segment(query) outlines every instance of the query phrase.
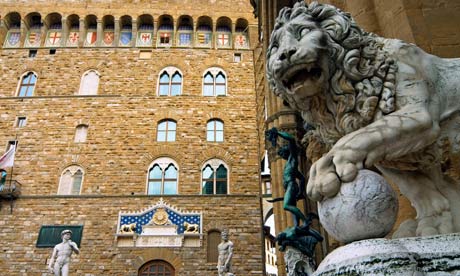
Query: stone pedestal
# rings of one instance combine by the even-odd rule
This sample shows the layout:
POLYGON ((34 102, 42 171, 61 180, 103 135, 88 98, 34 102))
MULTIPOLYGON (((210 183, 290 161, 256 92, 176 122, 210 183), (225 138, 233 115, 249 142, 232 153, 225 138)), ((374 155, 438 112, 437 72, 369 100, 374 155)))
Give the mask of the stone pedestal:
POLYGON ((330 253, 321 263, 316 271, 313 275, 317 276, 338 275, 371 275, 375 276, 379 275, 418 276, 426 275, 435 276, 460 275, 460 233, 422 237, 406 238, 389 240, 387 239, 374 239, 355 242, 339 248, 330 253))
POLYGON ((302 253, 294 247, 288 246, 284 253, 284 258, 287 270, 287 276, 305 276, 312 275, 315 267, 314 260, 306 255, 302 253))

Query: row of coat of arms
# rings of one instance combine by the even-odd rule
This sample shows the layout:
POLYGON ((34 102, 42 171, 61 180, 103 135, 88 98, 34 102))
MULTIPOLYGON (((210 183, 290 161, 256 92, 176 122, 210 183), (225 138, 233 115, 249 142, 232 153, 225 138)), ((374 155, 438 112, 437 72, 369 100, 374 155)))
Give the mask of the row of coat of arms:
MULTIPOLYGON (((80 32, 77 30, 70 30, 67 36, 67 39, 63 39, 61 30, 49 30, 46 34, 46 38, 44 44, 45 47, 78 47, 80 39, 80 32)), ((83 43, 85 47, 97 46, 115 46, 115 31, 104 31, 100 45, 97 45, 97 29, 86 31, 86 35, 83 43)), ((24 47, 33 48, 41 46, 42 40, 42 34, 39 28, 36 30, 30 30, 27 34, 24 43, 24 47)), ((4 47, 9 48, 15 48, 20 47, 21 34, 20 30, 10 30, 7 35, 4 47)), ((141 31, 137 33, 136 46, 147 47, 153 45, 153 32, 141 31)), ((196 46, 210 47, 212 42, 212 32, 197 32, 196 46)), ((217 47, 231 47, 232 38, 231 34, 223 33, 216 34, 216 43, 217 47)), ((158 32, 158 46, 172 46, 172 41, 171 36, 173 32, 158 32)), ((118 46, 131 46, 132 38, 132 31, 120 31, 118 46)), ((248 42, 246 34, 238 34, 232 37, 236 48, 248 48, 248 42)), ((192 42, 192 33, 179 33, 177 44, 180 46, 191 46, 192 42)))

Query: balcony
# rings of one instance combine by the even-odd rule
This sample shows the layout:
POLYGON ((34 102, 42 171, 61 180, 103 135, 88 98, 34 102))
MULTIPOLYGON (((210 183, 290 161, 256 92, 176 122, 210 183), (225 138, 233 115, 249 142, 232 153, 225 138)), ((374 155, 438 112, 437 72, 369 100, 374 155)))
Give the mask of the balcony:
POLYGON ((8 200, 10 203, 10 213, 12 213, 13 212, 14 200, 18 198, 20 194, 21 189, 21 185, 18 181, 14 180, 8 180, 2 179, 0 182, 0 208, 1 210, 3 200, 8 200))
POLYGON ((21 185, 18 181, 14 180, 5 180, 4 182, 0 182, 0 199, 17 199, 20 194, 21 189, 21 185))

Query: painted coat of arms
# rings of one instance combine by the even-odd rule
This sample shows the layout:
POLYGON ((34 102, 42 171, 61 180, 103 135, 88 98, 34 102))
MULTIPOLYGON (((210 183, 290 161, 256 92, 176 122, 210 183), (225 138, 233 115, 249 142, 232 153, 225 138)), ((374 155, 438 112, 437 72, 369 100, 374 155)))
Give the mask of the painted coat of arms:
POLYGON ((69 34, 68 41, 67 45, 70 46, 78 46, 79 36, 79 32, 77 31, 71 31, 69 34))
POLYGON ((85 45, 88 46, 94 46, 96 42, 97 38, 97 31, 88 31, 86 37, 85 45))
POLYGON ((49 46, 60 46, 61 40, 61 32, 59 31, 50 31, 49 30, 48 35, 46 42, 46 45, 49 46))
POLYGON ((112 31, 108 31, 110 32, 105 32, 104 35, 103 41, 105 46, 112 46, 114 39, 114 32, 112 31))
POLYGON ((8 34, 8 36, 5 42, 5 47, 19 47, 20 39, 21 35, 20 31, 10 31, 8 34))
POLYGON ((226 47, 230 46, 229 34, 219 34, 217 38, 217 45, 220 47, 226 47))
POLYGON ((132 32, 130 31, 128 32, 121 32, 120 39, 120 45, 125 46, 129 46, 130 43, 132 39, 132 32))
POLYGON ((39 32, 29 32, 26 41, 26 46, 29 47, 40 47, 41 41, 41 33, 39 32))
POLYGON ((152 33, 150 32, 139 32, 138 34, 137 45, 140 46, 151 46, 152 44, 152 33))

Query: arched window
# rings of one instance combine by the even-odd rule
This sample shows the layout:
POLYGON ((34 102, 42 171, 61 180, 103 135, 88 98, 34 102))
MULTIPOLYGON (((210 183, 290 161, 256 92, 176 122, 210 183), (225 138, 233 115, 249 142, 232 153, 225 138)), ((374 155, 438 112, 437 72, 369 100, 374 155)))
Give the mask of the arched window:
POLYGON ((46 35, 45 46, 50 47, 58 47, 62 46, 62 41, 65 41, 62 37, 62 17, 60 14, 56 13, 52 13, 47 15, 44 22, 47 29, 46 35))
POLYGON ((97 95, 100 76, 98 72, 94 70, 88 70, 90 71, 85 72, 82 77, 80 86, 79 95, 97 95))
POLYGON ((121 17, 119 21, 120 31, 119 42, 119 46, 131 46, 132 40, 132 20, 131 16, 126 15, 121 17))
POLYGON ((218 159, 212 159, 205 163, 202 169, 202 194, 228 194, 228 169, 226 164, 222 161, 218 159))
POLYGON ((211 18, 207 16, 202 16, 198 18, 198 21, 196 35, 196 39, 195 46, 198 47, 210 48, 212 45, 212 27, 213 23, 211 18))
POLYGON ((29 73, 24 74, 21 79, 19 85, 18 96, 21 97, 28 97, 33 96, 34 91, 37 79, 37 75, 36 74, 32 72, 27 72, 29 73))
POLYGON ((4 18, 4 23, 8 31, 6 38, 4 42, 4 47, 7 48, 13 48, 18 47, 20 46, 21 36, 21 29, 20 31, 21 23, 21 18, 20 14, 16 12, 11 12, 13 13, 8 13, 4 18))
POLYGON ((203 77, 203 96, 215 96, 226 95, 227 81, 226 73, 219 68, 214 67, 209 69, 205 72, 205 73, 203 77))
POLYGON ((177 68, 173 67, 167 67, 161 71, 159 76, 158 91, 158 96, 176 96, 182 94, 182 73, 177 68))
POLYGON ((219 255, 217 248, 221 240, 221 232, 217 230, 209 230, 207 236, 207 262, 212 263, 217 263, 218 261, 218 253, 219 255))
POLYGON ((178 174, 178 166, 176 162, 170 158, 165 157, 157 159, 153 162, 149 169, 148 173, 147 194, 152 195, 173 194, 177 194, 178 174))
POLYGON ((232 34, 231 29, 232 23, 230 18, 226 17, 221 17, 217 20, 216 27, 216 44, 217 48, 231 48, 232 42, 232 34))
POLYGON ((220 120, 214 119, 207 122, 207 141, 214 142, 223 142, 224 138, 224 123, 220 120))
POLYGON ((75 143, 79 143, 86 142, 88 126, 81 124, 83 125, 78 125, 76 128, 74 141, 75 143))
POLYGON ((147 14, 142 14, 144 15, 139 16, 137 20, 137 39, 136 46, 141 47, 148 47, 152 46, 153 37, 154 21, 153 17, 152 16, 147 14))
POLYGON ((235 30, 234 42, 234 46, 236 49, 241 48, 249 48, 248 33, 247 34, 248 26, 248 21, 245 19, 241 18, 237 20, 235 30))
POLYGON ((173 18, 169 15, 163 15, 159 17, 159 27, 157 33, 157 46, 160 47, 168 47, 172 46, 172 36, 174 29, 173 22, 173 18))
POLYGON ((58 194, 61 195, 78 195, 81 193, 81 189, 82 185, 84 172, 82 168, 81 167, 76 165, 72 165, 72 166, 67 167, 63 172, 61 176, 59 185, 58 194))
POLYGON ((183 46, 181 47, 191 46, 192 44, 193 24, 193 19, 189 16, 181 16, 179 19, 179 23, 177 33, 177 46, 183 46))
POLYGON ((168 263, 164 261, 160 260, 154 260, 143 265, 139 270, 139 276, 175 276, 175 271, 173 267, 168 263))
POLYGON ((111 15, 105 15, 102 19, 102 30, 103 28, 102 41, 101 46, 108 46, 110 47, 115 45, 115 18, 111 15))
POLYGON ((43 38, 41 29, 43 24, 42 19, 40 14, 36 12, 32 12, 32 13, 27 14, 24 20, 25 26, 28 27, 28 28, 24 44, 25 49, 26 48, 36 48, 41 46, 41 42, 43 38))
POLYGON ((157 141, 162 142, 171 142, 175 141, 176 133, 176 122, 172 120, 167 119, 159 122, 157 130, 157 141))
POLYGON ((65 45, 68 47, 77 47, 79 43, 80 37, 80 19, 78 15, 74 14, 67 16, 67 21, 68 35, 67 40, 65 45))
POLYGON ((86 31, 86 37, 84 42, 84 46, 91 47, 96 46, 97 42, 100 38, 98 38, 97 29, 97 24, 98 18, 94 15, 87 15, 85 18, 84 22, 86 31))

